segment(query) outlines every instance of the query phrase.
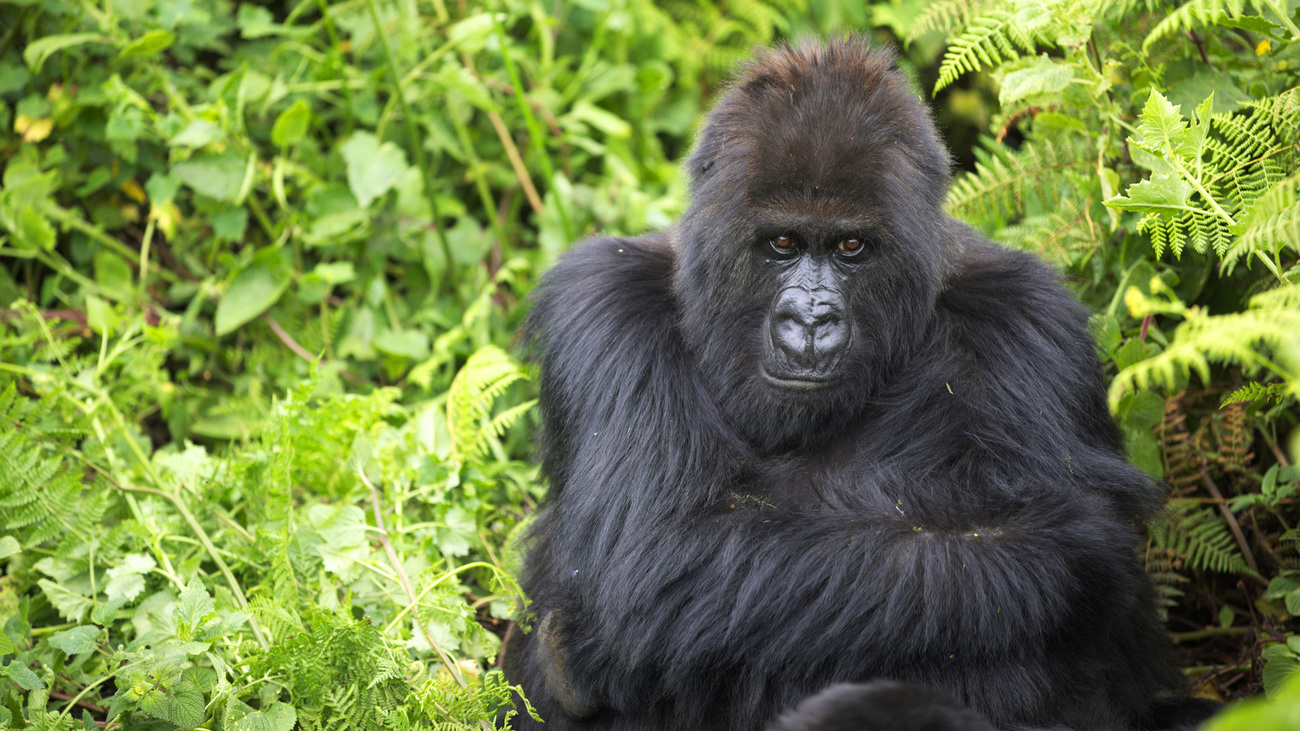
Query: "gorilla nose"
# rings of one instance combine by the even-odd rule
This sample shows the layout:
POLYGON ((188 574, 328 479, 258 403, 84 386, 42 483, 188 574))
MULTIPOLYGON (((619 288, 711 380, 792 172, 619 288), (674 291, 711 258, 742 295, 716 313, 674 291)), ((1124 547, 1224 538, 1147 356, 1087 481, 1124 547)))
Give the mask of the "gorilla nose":
POLYGON ((773 343, 790 366, 808 375, 820 375, 834 366, 846 348, 849 337, 849 330, 839 298, 821 298, 816 293, 792 287, 781 294, 771 320, 771 335, 773 343))

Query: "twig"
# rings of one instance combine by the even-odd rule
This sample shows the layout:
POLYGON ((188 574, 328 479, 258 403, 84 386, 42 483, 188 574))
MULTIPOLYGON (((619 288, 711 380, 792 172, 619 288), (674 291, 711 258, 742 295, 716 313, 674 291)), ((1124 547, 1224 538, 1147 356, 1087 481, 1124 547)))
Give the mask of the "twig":
MULTIPOLYGON (((279 340, 294 353, 306 361, 315 364, 321 359, 312 354, 297 342, 268 312, 262 315, 279 340)), ((355 384, 365 384, 365 379, 345 369, 339 369, 339 376, 355 384)))
MULTIPOLYGON (((377 489, 366 477, 363 470, 358 469, 357 472, 360 479, 370 492, 372 500, 372 508, 379 539, 393 568, 410 605, 414 606, 417 601, 413 588, 391 542, 383 520, 381 500, 377 489)), ((427 629, 421 627, 426 639, 455 680, 461 687, 465 687, 466 683, 458 668, 427 629)))
MULTIPOLYGON (((1225 519, 1240 549, 1247 564, 1254 574, 1251 578, 1266 586, 1268 582, 1258 576, 1259 569, 1238 522, 1230 510, 1222 502, 1216 505, 1225 519)), ((1209 476, 1207 469, 1203 462, 1200 472, 1200 478, 1213 497, 1219 500, 1224 500, 1223 496, 1217 486, 1209 476)))
POLYGON ((1225 628, 1209 628, 1202 630, 1177 633, 1169 633, 1169 636, 1173 642, 1178 643, 1223 636, 1235 636, 1244 635, 1254 630, 1254 627, 1227 627, 1225 628))
MULTIPOLYGON (((96 713, 106 714, 108 709, 85 700, 75 700, 74 705, 82 707, 96 713)), ((51 690, 48 697, 64 701, 74 701, 74 697, 58 691, 51 690)))
MULTIPOLYGON (((520 154, 500 114, 494 110, 488 110, 487 115, 503 146, 509 161, 517 178, 520 183, 531 206, 537 215, 541 216, 543 212, 543 203, 533 183, 520 154)), ((482 84, 482 80, 478 75, 472 59, 468 54, 462 54, 461 58, 464 65, 473 77, 482 84)))
POLYGON ((1233 671, 1250 671, 1252 666, 1248 663, 1234 666, 1224 666, 1212 665, 1185 667, 1181 671, 1187 676, 1195 676, 1233 671))
POLYGON ((319 360, 319 357, 312 354, 304 348, 292 338, 269 313, 265 313, 263 318, 283 344, 300 357, 308 362, 315 363, 319 360))
MULTIPOLYGON (((53 320, 58 319, 75 321, 83 325, 87 323, 87 316, 74 310, 61 309, 59 310, 47 310, 39 311, 40 316, 47 320, 53 320)), ((25 316, 25 312, 7 309, 0 309, 0 318, 17 318, 25 316)))

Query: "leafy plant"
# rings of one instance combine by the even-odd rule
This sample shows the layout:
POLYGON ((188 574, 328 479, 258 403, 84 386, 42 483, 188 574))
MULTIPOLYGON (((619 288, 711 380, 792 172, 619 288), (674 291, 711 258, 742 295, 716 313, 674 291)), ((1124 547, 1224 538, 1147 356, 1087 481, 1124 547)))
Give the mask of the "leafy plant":
POLYGON ((1291 600, 1295 572, 1300 569, 1292 472, 1300 453, 1300 391, 1299 198, 1300 106, 1297 86, 1300 40, 1293 8, 1275 3, 1201 0, 1173 4, 1117 0, 941 0, 916 13, 901 29, 914 45, 942 35, 946 44, 933 87, 936 92, 961 84, 996 86, 999 100, 971 172, 958 176, 949 197, 950 210, 999 240, 1040 253, 1061 266, 1081 298, 1093 309, 1099 355, 1112 378, 1109 396, 1133 463, 1172 484, 1175 500, 1150 526, 1147 564, 1180 639, 1206 656, 1202 689, 1219 696, 1277 687, 1296 664, 1283 660, 1298 604, 1291 600), (1242 578, 1241 595, 1228 596, 1216 575, 1242 578), (1241 601, 1259 611, 1244 626, 1241 601), (1219 664, 1252 673, 1219 676, 1219 664))

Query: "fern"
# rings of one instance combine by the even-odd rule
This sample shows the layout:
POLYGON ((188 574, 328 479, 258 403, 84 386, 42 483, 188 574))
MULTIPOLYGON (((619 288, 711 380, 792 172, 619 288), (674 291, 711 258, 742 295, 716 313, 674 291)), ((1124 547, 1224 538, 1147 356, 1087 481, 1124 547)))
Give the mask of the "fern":
POLYGON ((1215 25, 1228 18, 1242 15, 1246 0, 1191 0, 1170 13, 1152 29, 1143 42, 1143 50, 1148 51, 1154 42, 1181 32, 1209 25, 1215 25))
MULTIPOLYGON (((0 528, 11 533, 27 547, 40 546, 65 535, 86 540, 91 534, 88 528, 97 525, 106 505, 104 494, 92 494, 83 498, 82 470, 41 440, 40 425, 50 413, 51 407, 47 401, 30 403, 18 396, 14 384, 10 383, 0 394, 0 462, 0 528)), ((64 540, 67 545, 78 545, 81 540, 64 540)))
MULTIPOLYGON (((1125 392, 1155 385, 1174 386, 1194 371, 1206 382, 1210 382, 1210 362, 1240 365, 1249 373, 1264 369, 1285 379, 1289 394, 1300 395, 1300 284, 1292 284, 1252 297, 1249 311, 1212 316, 1200 308, 1183 308, 1175 304, 1174 311, 1185 315, 1187 319, 1175 329, 1171 342, 1164 352, 1120 370, 1112 384, 1109 394, 1113 409, 1125 392)), ((1131 297, 1130 308, 1142 313, 1141 294, 1131 297)))
POLYGON ((930 5, 918 15, 908 32, 905 42, 909 44, 929 33, 939 31, 946 35, 954 31, 966 28, 974 18, 979 17, 992 3, 988 0, 942 0, 930 5))
POLYGON ((1148 534, 1155 548, 1168 550, 1178 557, 1187 568, 1196 571, 1214 571, 1222 573, 1252 573, 1238 550, 1228 526, 1213 509, 1199 506, 1194 502, 1183 500, 1173 500, 1162 514, 1148 526, 1148 534))
POLYGON ((1221 407, 1229 404, 1246 402, 1257 403, 1265 403, 1270 402, 1279 403, 1288 398, 1287 385, 1282 383, 1265 384, 1258 382, 1251 382, 1237 389, 1225 397, 1221 403, 1221 407))
POLYGON ((1076 254, 1090 252, 1104 241, 1104 232, 1088 219, 1083 204, 1070 200, 1059 200, 1056 211, 1024 218, 1019 224, 1008 226, 995 233, 996 240, 1021 248, 1033 251, 1053 260, 1064 261, 1076 254))
POLYGON ((527 378, 525 371, 497 346, 485 346, 474 353, 453 380, 447 396, 447 420, 452 442, 452 457, 472 460, 482 457, 488 450, 492 439, 500 436, 535 405, 536 400, 530 400, 510 408, 495 417, 491 417, 492 404, 511 384, 527 378))
POLYGON ((1033 52, 1035 40, 1015 22, 1015 14, 1002 10, 992 10, 971 21, 951 43, 946 51, 939 70, 939 77, 934 88, 934 94, 953 82, 964 73, 971 72, 1018 58, 1024 53, 1033 52))
POLYGON ((1300 254, 1300 174, 1278 182, 1255 200, 1253 206, 1239 222, 1237 230, 1241 231, 1240 237, 1223 256, 1225 269, 1229 271, 1238 259, 1252 255, 1260 256, 1266 261, 1272 260, 1275 267, 1279 267, 1278 254, 1288 247, 1300 254))
POLYGON ((1211 250, 1222 257, 1230 248, 1233 240, 1228 223, 1221 218, 1207 211, 1194 210, 1172 217, 1149 214, 1138 222, 1138 231, 1149 236, 1156 256, 1162 256, 1165 251, 1171 251, 1177 259, 1189 243, 1198 254, 1211 250))
POLYGON ((1161 548, 1149 545, 1146 554, 1145 568, 1155 590, 1157 611, 1163 620, 1167 620, 1168 609, 1174 607, 1185 593, 1180 586, 1189 582, 1188 578, 1181 573, 1184 559, 1176 552, 1167 548, 1161 548))
POLYGON ((977 162, 975 171, 959 178, 950 189, 946 204, 951 213, 969 221, 1014 217, 1023 213, 1026 199, 1033 192, 1045 200, 1056 200, 1059 186, 1064 182, 1063 173, 1069 170, 1086 168, 1091 162, 1086 146, 1072 138, 1027 143, 1021 150, 1015 151, 999 146, 992 149, 986 159, 977 162))

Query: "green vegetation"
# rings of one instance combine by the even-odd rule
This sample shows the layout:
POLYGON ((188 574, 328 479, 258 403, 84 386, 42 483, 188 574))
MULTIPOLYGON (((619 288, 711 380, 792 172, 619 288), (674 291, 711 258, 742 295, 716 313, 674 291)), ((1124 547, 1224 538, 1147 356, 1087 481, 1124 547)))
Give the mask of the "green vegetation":
POLYGON ((1205 693, 1233 699, 1266 688, 1280 699, 1225 715, 1218 728, 1291 728, 1300 660, 1300 466, 1300 163, 1300 15, 1289 0, 1192 0, 1185 5, 1129 0, 895 0, 870 7, 834 0, 467 2, 365 0, 234 3, 224 0, 0 0, 0 566, 0 727, 62 729, 108 721, 136 728, 492 728, 513 693, 492 662, 518 600, 513 542, 545 491, 532 460, 536 420, 532 370, 509 357, 525 296, 565 245, 593 231, 636 233, 669 225, 684 202, 676 165, 713 90, 749 47, 793 34, 855 28, 906 42, 903 53, 969 173, 957 176, 950 209, 1004 243, 1037 251, 1060 266, 1095 317, 1099 352, 1113 378, 1111 400, 1136 463, 1175 487, 1170 510, 1153 524, 1145 554, 1190 673, 1205 693))

